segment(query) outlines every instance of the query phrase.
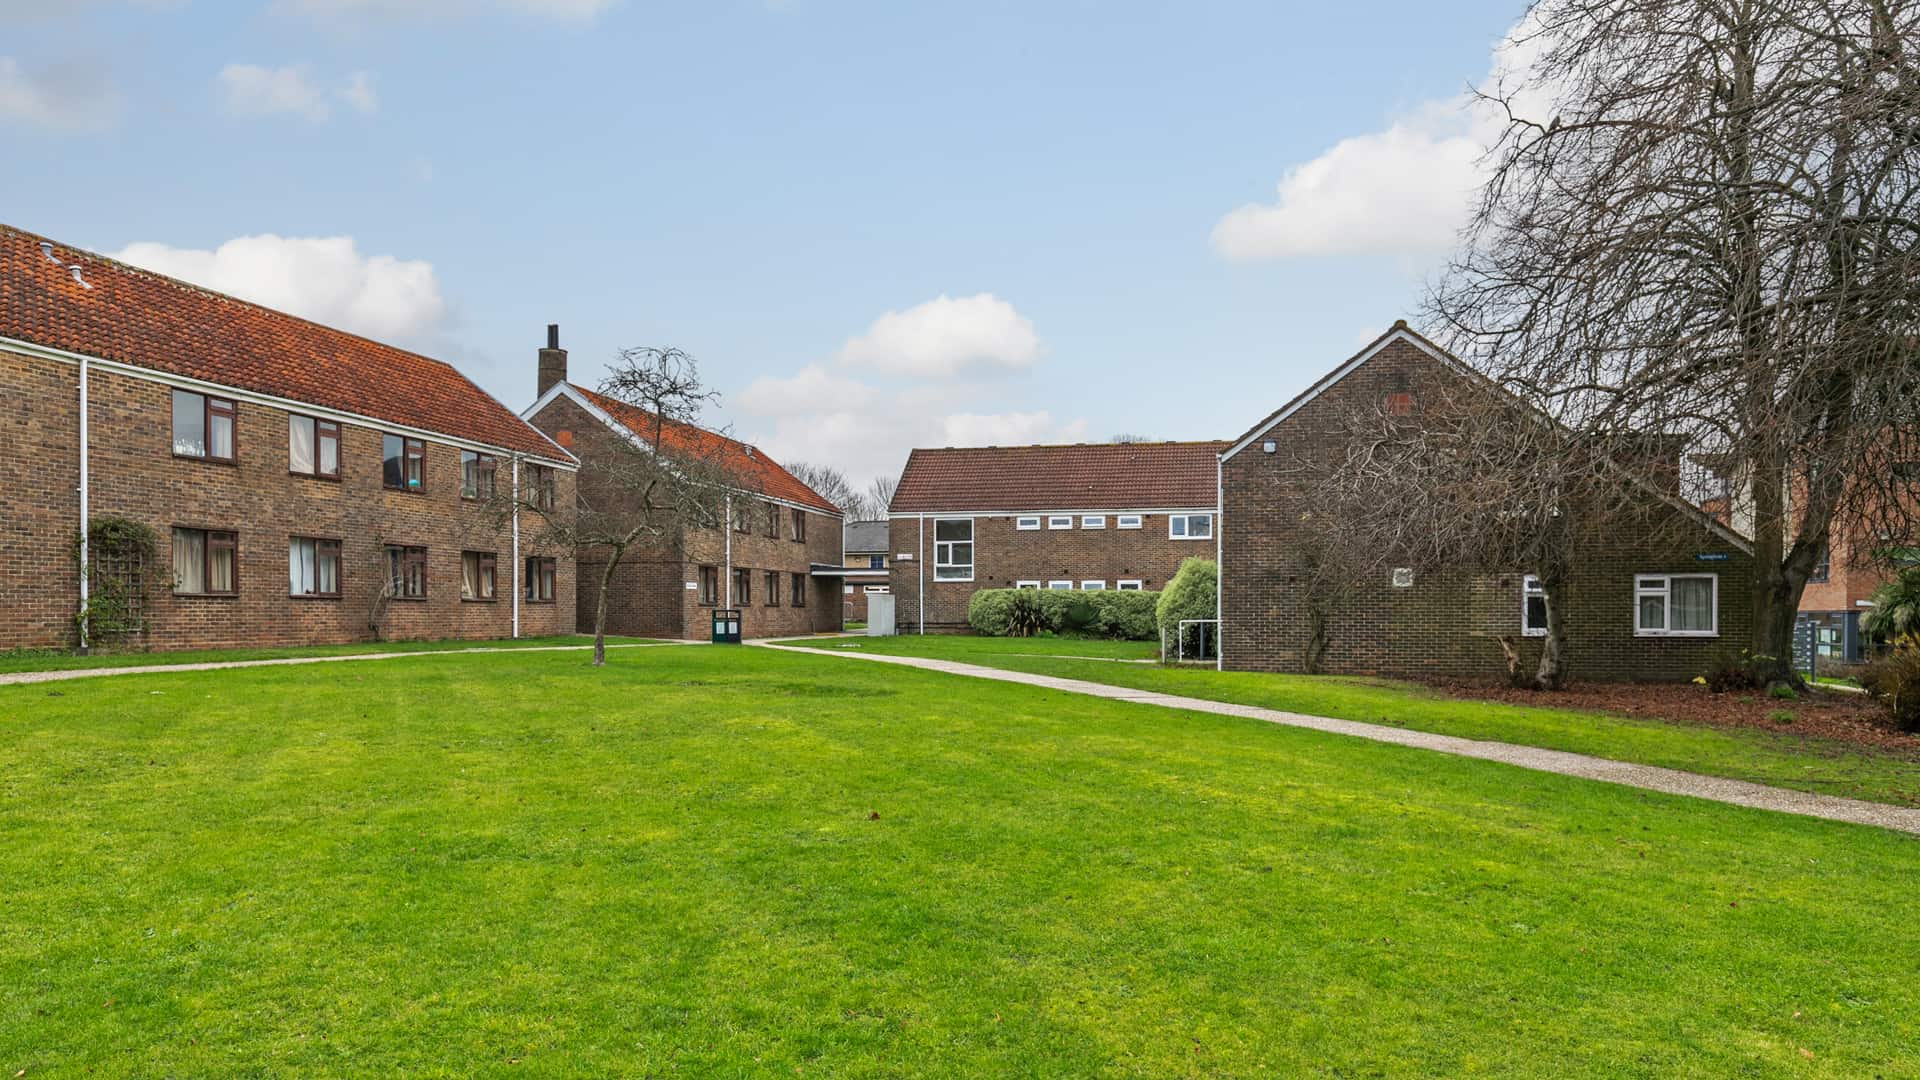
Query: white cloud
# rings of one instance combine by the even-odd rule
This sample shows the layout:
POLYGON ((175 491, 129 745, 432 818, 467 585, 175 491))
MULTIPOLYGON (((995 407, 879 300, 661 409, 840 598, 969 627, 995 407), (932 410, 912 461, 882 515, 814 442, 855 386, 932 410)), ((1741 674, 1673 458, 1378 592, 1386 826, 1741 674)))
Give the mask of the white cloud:
POLYGON ((358 112, 365 113, 372 113, 378 109, 378 103, 371 74, 364 71, 356 71, 349 76, 346 86, 339 93, 339 97, 358 112))
POLYGON ((325 94, 313 80, 309 66, 304 64, 275 68, 236 63, 227 65, 218 75, 226 109, 237 115, 260 116, 287 113, 298 115, 315 122, 326 120, 331 113, 325 94))
POLYGON ((987 293, 957 299, 944 295, 902 311, 889 311, 874 321, 865 333, 848 341, 837 355, 842 364, 919 377, 949 377, 975 369, 1017 370, 1032 367, 1042 350, 1033 324, 1010 304, 987 293))
POLYGON ((134 243, 114 256, 126 262, 386 342, 418 341, 438 329, 448 310, 431 264, 422 260, 403 260, 387 255, 361 255, 351 237, 284 237, 268 234, 231 239, 212 251, 176 248, 161 243, 134 243))
POLYGON ((1048 411, 1039 411, 990 414, 970 413, 955 413, 942 418, 941 425, 944 436, 939 445, 960 447, 1022 445, 1040 442, 1075 442, 1084 440, 1087 426, 1083 419, 1064 425, 1057 423, 1048 411))
MULTIPOLYGON (((1345 138, 1311 160, 1288 169, 1279 182, 1275 202, 1246 204, 1224 215, 1213 228, 1210 241, 1219 254, 1234 261, 1346 254, 1430 255, 1451 248, 1468 217, 1474 193, 1485 177, 1482 157, 1503 128, 1504 114, 1462 94, 1421 103, 1379 131, 1345 138)), ((1541 45, 1517 25, 1494 49, 1489 84, 1522 76, 1541 45)), ((1530 94, 1529 103, 1546 107, 1550 94, 1530 94)))
POLYGON ((789 378, 765 376, 756 379, 737 397, 741 407, 756 415, 772 417, 803 415, 840 409, 856 409, 871 405, 878 395, 875 389, 856 380, 833 374, 819 364, 811 364, 789 378))
POLYGON ((364 18, 395 18, 412 19, 445 17, 492 11, 585 22, 593 20, 613 6, 616 0, 282 0, 279 9, 322 19, 345 20, 364 18))
POLYGON ((13 121, 52 131, 78 132, 103 130, 112 126, 120 114, 120 96, 109 80, 102 65, 70 62, 48 66, 29 72, 10 56, 0 56, 0 122, 13 121))
POLYGON ((831 465, 841 470, 861 488, 875 476, 897 475, 909 452, 914 447, 1008 445, 1085 441, 1089 424, 1083 419, 1059 421, 1045 411, 999 413, 927 411, 905 401, 907 395, 881 394, 863 406, 826 407, 819 411, 776 416, 767 421, 742 423, 737 432, 781 462, 802 461, 831 465))

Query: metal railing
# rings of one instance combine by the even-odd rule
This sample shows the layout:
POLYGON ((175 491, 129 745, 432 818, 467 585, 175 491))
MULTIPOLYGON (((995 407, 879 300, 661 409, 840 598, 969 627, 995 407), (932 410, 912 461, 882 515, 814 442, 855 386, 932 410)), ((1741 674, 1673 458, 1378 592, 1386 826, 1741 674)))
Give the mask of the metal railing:
MULTIPOLYGON (((1175 644, 1176 662, 1185 662, 1185 644, 1190 626, 1198 626, 1196 660, 1208 658, 1206 626, 1214 626, 1215 653, 1217 657, 1219 619, 1213 619, 1188 619, 1178 621, 1176 625, 1175 644)), ((1166 645, 1163 631, 1161 654, 1162 661, 1165 661, 1166 645)))

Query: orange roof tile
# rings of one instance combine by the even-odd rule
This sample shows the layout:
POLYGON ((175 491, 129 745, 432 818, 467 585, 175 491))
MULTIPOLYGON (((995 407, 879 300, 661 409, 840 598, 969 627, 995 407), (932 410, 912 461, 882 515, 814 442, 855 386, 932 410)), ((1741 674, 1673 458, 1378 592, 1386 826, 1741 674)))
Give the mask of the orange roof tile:
MULTIPOLYGON (((826 513, 841 514, 840 508, 800 481, 762 451, 750 445, 693 425, 667 420, 661 426, 663 449, 712 460, 732 473, 744 488, 769 497, 813 508, 826 513)), ((573 384, 568 384, 587 400, 613 418, 635 436, 650 437, 656 425, 653 412, 573 384)))
POLYGON ((569 456, 449 364, 57 243, 53 255, 63 263, 80 264, 88 289, 42 253, 43 238, 0 223, 0 336, 397 424, 489 446, 567 462, 569 456))
POLYGON ((1216 455, 1229 444, 1217 441, 920 449, 911 452, 890 506, 892 512, 1104 510, 1205 508, 1216 504, 1216 455))

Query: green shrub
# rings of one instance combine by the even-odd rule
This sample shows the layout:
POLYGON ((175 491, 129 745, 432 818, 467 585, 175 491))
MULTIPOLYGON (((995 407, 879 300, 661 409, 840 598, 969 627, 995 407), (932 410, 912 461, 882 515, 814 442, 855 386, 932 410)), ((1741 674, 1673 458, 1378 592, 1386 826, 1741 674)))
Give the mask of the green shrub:
POLYGON ((970 599, 968 618, 973 631, 984 636, 1029 636, 1040 633, 1073 634, 1131 640, 1152 640, 1156 633, 1154 616, 1160 593, 1140 591, 1082 591, 1019 589, 1000 589, 976 591, 970 599))
POLYGON ((1886 708, 1896 728, 1905 732, 1920 732, 1920 648, 1900 648, 1865 665, 1859 677, 1862 687, 1886 708))
POLYGON ((1872 598, 1872 606, 1862 615, 1861 624, 1864 631, 1875 638, 1896 644, 1920 638, 1920 567, 1907 567, 1896 578, 1881 587, 1872 598))
POLYGON ((1703 683, 1714 693, 1765 689, 1769 681, 1767 674, 1772 658, 1743 649, 1736 652, 1721 652, 1714 657, 1707 671, 1695 681, 1703 683))
POLYGON ((1781 683, 1773 686, 1769 689, 1768 694, 1771 698, 1778 700, 1791 701, 1798 699, 1798 694, 1792 686, 1785 683, 1781 683))
MULTIPOLYGON (((1197 558, 1184 559, 1174 577, 1160 595, 1156 611, 1156 618, 1160 635, 1172 651, 1181 620, 1217 618, 1217 566, 1212 560, 1197 558)), ((1189 645, 1197 648, 1199 635, 1197 626, 1188 628, 1189 645)), ((1212 641, 1217 635, 1210 635, 1212 641)))

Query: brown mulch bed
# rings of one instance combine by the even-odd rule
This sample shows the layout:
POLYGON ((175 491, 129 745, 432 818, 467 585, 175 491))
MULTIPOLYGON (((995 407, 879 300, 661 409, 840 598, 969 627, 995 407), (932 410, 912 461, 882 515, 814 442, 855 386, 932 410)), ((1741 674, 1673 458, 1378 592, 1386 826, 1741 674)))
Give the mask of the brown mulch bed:
POLYGON ((1816 690, 1803 693, 1798 701, 1775 700, 1758 691, 1715 694, 1698 684, 1643 684, 1575 683, 1557 693, 1461 681, 1437 680, 1428 685, 1455 698, 1494 701, 1521 706, 1604 712, 1628 717, 1702 724, 1717 727, 1757 728, 1776 733, 1828 739, 1894 752, 1920 761, 1920 735, 1901 733, 1890 726, 1884 709, 1864 694, 1833 690, 1816 690), (1793 714, 1792 724, 1781 723, 1770 716, 1784 711, 1793 714))

